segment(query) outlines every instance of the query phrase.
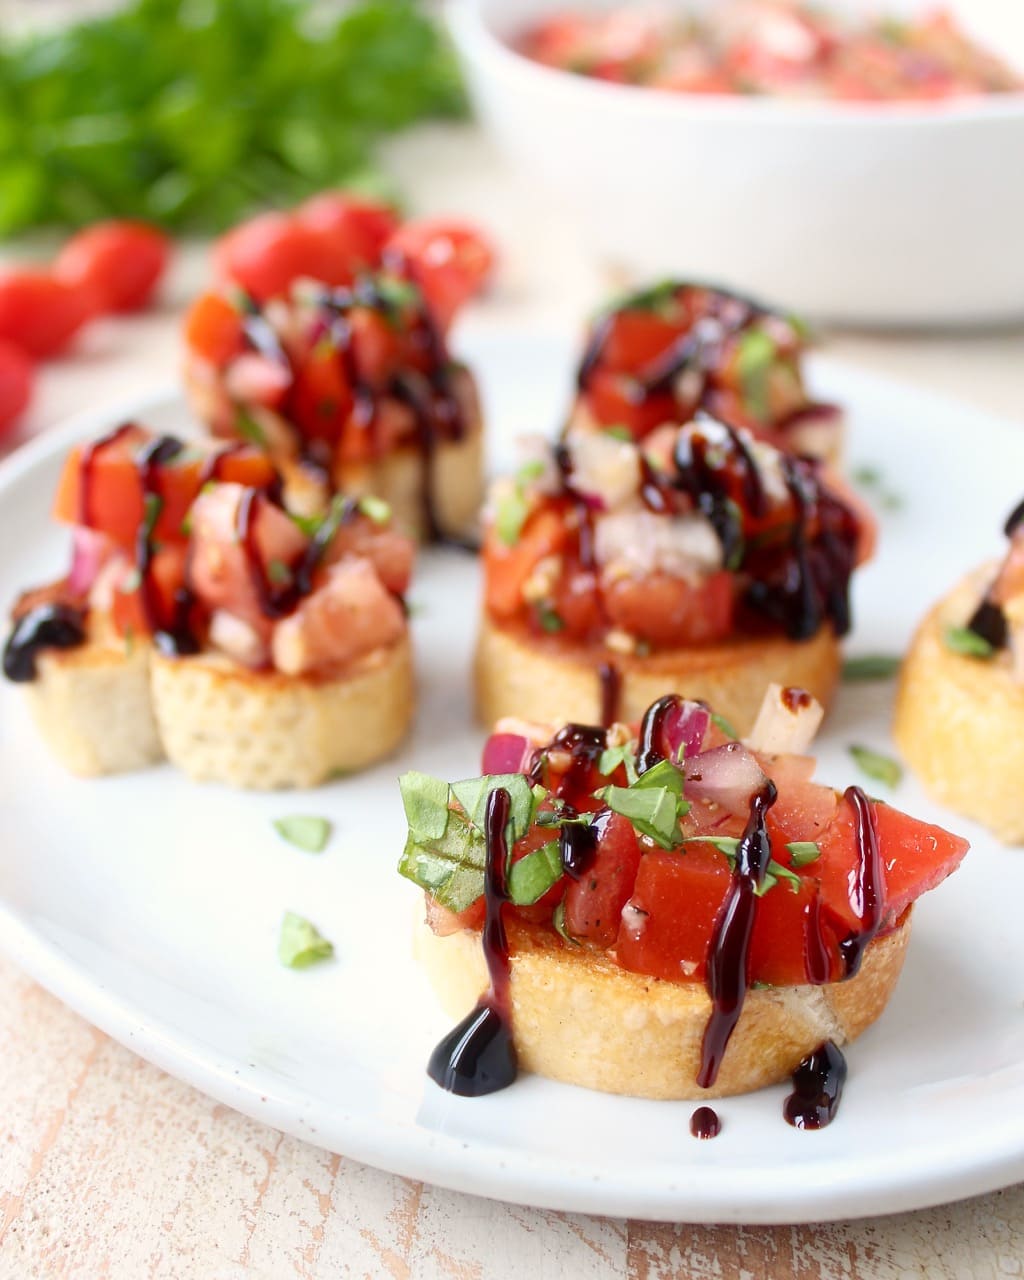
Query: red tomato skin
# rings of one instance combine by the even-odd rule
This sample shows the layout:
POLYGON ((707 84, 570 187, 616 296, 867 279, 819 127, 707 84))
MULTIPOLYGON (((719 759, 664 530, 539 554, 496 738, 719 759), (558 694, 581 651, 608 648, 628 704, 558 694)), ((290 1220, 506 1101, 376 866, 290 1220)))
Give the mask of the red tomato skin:
POLYGON ((659 571, 640 578, 622 578, 603 591, 604 609, 611 623, 641 638, 663 647, 711 644, 725 639, 733 630, 735 585, 733 575, 724 569, 694 583, 659 571))
POLYGON ((217 242, 214 251, 214 268, 222 280, 235 282, 258 302, 285 294, 295 279, 306 275, 332 284, 346 281, 327 280, 325 275, 337 275, 335 271, 323 269, 328 265, 329 252, 325 251, 324 238, 286 213, 268 212, 256 216, 232 229, 217 242))
POLYGON ((641 440, 657 427, 677 419, 678 411, 675 400, 670 391, 638 399, 633 390, 630 375, 598 366, 588 378, 586 390, 582 394, 582 401, 599 424, 606 426, 625 426, 636 440, 641 440))
MULTIPOLYGON (((154 614, 152 621, 156 628, 172 626, 175 617, 178 591, 185 586, 187 553, 183 545, 161 545, 154 555, 149 569, 148 580, 154 614)), ((142 584, 131 591, 114 590, 112 614, 115 627, 120 635, 148 635, 153 628, 143 596, 142 584)))
POLYGON ((22 348, 6 340, 0 340, 0 437, 13 426, 29 404, 34 386, 34 366, 31 359, 22 348))
POLYGON ((195 299, 186 316, 184 328, 185 343, 197 355, 220 368, 245 351, 246 347, 242 316, 226 299, 215 293, 206 293, 195 299))
POLYGON ((640 847, 630 821, 613 812, 599 840, 593 861, 576 880, 569 878, 565 894, 565 926, 572 937, 589 940, 606 949, 614 943, 620 929, 622 909, 632 893, 641 860, 640 847))
POLYGON ((55 259, 53 270, 56 277, 73 288, 86 288, 94 293, 99 308, 104 312, 123 313, 141 310, 149 304, 165 272, 170 252, 170 241, 161 231, 143 222, 127 220, 112 220, 97 223, 71 236, 55 259))
POLYGON ((95 311, 95 299, 90 289, 73 287, 42 270, 19 270, 0 275, 0 337, 21 347, 30 355, 40 359, 52 356, 64 349, 95 311))
POLYGON ((419 285, 438 324, 446 331, 460 308, 485 288, 491 279, 496 259, 495 249, 479 230, 469 224, 443 218, 431 218, 408 222, 391 237, 384 248, 384 262, 404 265, 412 279, 419 285))
POLYGON ((373 269, 379 266, 384 246, 399 228, 399 219, 392 207, 341 192, 326 191, 306 201, 296 211, 296 218, 315 233, 329 238, 347 258, 352 270, 373 269))

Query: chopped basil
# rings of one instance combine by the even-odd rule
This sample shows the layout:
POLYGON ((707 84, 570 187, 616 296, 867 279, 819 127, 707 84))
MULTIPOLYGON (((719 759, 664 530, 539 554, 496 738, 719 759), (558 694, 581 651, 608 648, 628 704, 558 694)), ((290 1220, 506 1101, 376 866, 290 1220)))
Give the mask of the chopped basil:
POLYGON ((278 586, 284 586, 290 584, 293 579, 292 572, 288 565, 279 559, 271 559, 267 566, 267 576, 271 584, 278 586))
POLYGON ((637 781, 636 762, 636 755, 627 744, 620 747, 606 748, 601 754, 598 760, 598 770, 602 775, 607 777, 612 775, 620 765, 625 767, 628 781, 631 785, 637 781))
POLYGON ((817 860, 821 854, 820 846, 816 842, 804 841, 786 843, 786 848, 790 854, 793 867, 801 868, 817 860))
POLYGON ((422 298, 419 288, 412 282, 403 278, 389 275, 378 275, 374 280, 374 290, 389 310, 398 311, 420 305, 422 298))
POLYGON ((292 815, 274 821, 273 826, 282 838, 294 846, 308 852, 321 852, 326 846, 332 833, 332 825, 328 819, 316 816, 300 815, 292 815))
POLYGON ((318 929, 308 920, 290 911, 285 913, 282 921, 278 945, 278 956, 283 964, 291 968, 304 968, 318 961, 329 958, 334 954, 333 944, 322 936, 318 929))
POLYGON ((366 495, 358 500, 358 508, 361 513, 378 525, 385 525, 392 519, 392 509, 389 503, 382 499, 373 495, 366 495))
POLYGON ((507 883, 508 896, 512 903, 523 906, 533 905, 554 885, 562 878, 564 871, 559 842, 553 840, 512 863, 509 868, 507 883))
POLYGON ((982 659, 987 659, 992 657, 995 651, 990 642, 980 635, 966 627, 948 626, 944 634, 944 642, 947 648, 956 653, 965 656, 982 659))
POLYGON ((627 788, 608 786, 598 793, 609 808, 630 820, 635 830, 651 839, 662 848, 670 850, 675 848, 683 841, 679 831, 680 804, 678 795, 667 786, 642 788, 638 786, 627 788))
POLYGON ((868 491, 882 509, 890 511, 897 511, 903 506, 903 501, 899 494, 889 489, 879 468, 871 465, 863 465, 853 469, 852 476, 855 483, 861 488, 868 491))
POLYGON ((579 947, 580 943, 568 932, 565 921, 565 904, 564 899, 557 904, 552 919, 552 924, 557 934, 565 941, 573 946, 579 947))
POLYGON ((768 378, 777 356, 777 347, 771 336, 762 329, 752 328, 745 331, 739 339, 736 368, 740 378, 747 407, 754 416, 761 420, 768 420, 770 413, 768 378))
MULTIPOLYGON (((660 761, 644 773, 640 774, 632 786, 639 789, 666 788, 678 797, 683 796, 684 775, 680 768, 666 759, 660 761)), ((684 801, 680 813, 688 812, 689 807, 688 803, 684 801)))
POLYGON ((801 316, 791 312, 786 318, 787 322, 793 331, 797 338, 804 342, 808 342, 812 340, 814 336, 813 330, 808 322, 801 316))
POLYGON ((442 906, 455 913, 464 911, 482 896, 484 889, 484 874, 486 847, 484 836, 460 814, 452 812, 444 836, 436 839, 418 838, 410 832, 399 863, 398 871, 423 889, 442 906))
POLYGON ((410 771, 400 777, 399 786, 411 837, 417 840, 439 840, 444 837, 449 823, 450 811, 450 787, 446 782, 422 773, 410 771))
POLYGON ((902 778, 902 767, 897 761, 862 745, 852 744, 849 749, 851 755, 861 770, 869 777, 891 787, 896 786, 902 778))
POLYGON ((721 731, 734 740, 739 740, 740 735, 728 719, 718 713, 711 712, 711 722, 721 731))
MULTIPOLYGON (((780 880, 785 880, 794 892, 799 892, 803 882, 793 870, 771 858, 768 863, 762 883, 756 891, 757 896, 762 896, 777 885, 780 880)), ((731 866, 735 865, 736 853, 740 840, 735 837, 705 836, 694 836, 685 838, 685 843, 707 843, 726 856, 731 866)))
POLYGON ((562 630, 565 624, 559 614, 550 605, 540 604, 537 610, 538 620, 543 630, 548 633, 556 633, 562 630))
POLYGON ((451 793, 461 806, 470 822, 482 833, 484 830, 487 802, 491 792, 500 788, 508 793, 510 801, 509 821, 513 841, 522 838, 529 829, 535 813, 535 798, 529 782, 525 776, 517 773, 473 778, 451 784, 451 793))
POLYGON ((287 512, 289 517, 299 530, 307 536, 312 538, 316 534, 323 522, 324 518, 322 515, 305 516, 294 512, 287 512))
POLYGON ((525 486, 540 478, 545 470, 545 464, 543 460, 538 458, 527 460, 521 464, 516 473, 516 481, 519 486, 525 486))
POLYGON ((850 658, 843 664, 842 679, 848 682, 862 682, 889 679, 898 672, 901 664, 901 657, 894 655, 874 654, 850 658))
POLYGON ((142 531, 144 539, 148 542, 152 539, 158 521, 163 508, 163 499, 156 493, 146 493, 144 499, 144 511, 142 531))
POLYGON ((521 486, 516 484, 503 494, 499 502, 495 517, 495 530, 502 543, 509 547, 516 545, 529 512, 529 504, 521 486))
POLYGON ((239 408, 236 413, 236 430, 242 438, 261 448, 266 448, 268 443, 265 431, 251 415, 243 409, 239 408))
POLYGON ((626 443, 632 443, 634 438, 631 432, 627 426, 619 424, 604 427, 604 434, 626 443))

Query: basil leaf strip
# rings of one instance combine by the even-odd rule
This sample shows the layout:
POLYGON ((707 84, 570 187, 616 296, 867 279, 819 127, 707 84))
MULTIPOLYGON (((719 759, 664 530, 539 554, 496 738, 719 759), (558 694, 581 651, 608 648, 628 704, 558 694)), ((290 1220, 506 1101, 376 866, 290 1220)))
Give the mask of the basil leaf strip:
POLYGON ((411 835, 419 840, 438 840, 444 837, 449 821, 450 810, 449 805, 450 788, 446 782, 418 772, 410 771, 399 778, 399 786, 411 835))
POLYGON ((801 868, 819 859, 821 854, 820 846, 814 842, 799 841, 787 843, 786 848, 790 854, 793 867, 801 868))
POLYGON ((662 848, 672 850, 683 842, 678 827, 680 801, 677 794, 667 786, 646 788, 638 786, 627 788, 609 786, 602 791, 601 797, 609 808, 627 818, 638 832, 649 837, 662 848))
POLYGON ((461 806, 470 822, 483 833, 487 801, 491 792, 499 788, 506 789, 510 798, 510 811, 509 822, 512 842, 522 838, 530 827, 535 811, 535 799, 529 782, 525 776, 519 773, 480 777, 456 782, 451 785, 451 793, 461 806))
POLYGON ((981 659, 987 659, 992 657, 995 651, 991 643, 981 636, 966 627, 949 626, 944 633, 944 642, 946 647, 953 652, 965 656, 981 659))
POLYGON ((323 817, 307 815, 292 815, 273 821, 274 828, 283 839, 294 846, 308 852, 322 852, 330 839, 332 828, 330 821, 323 817))
POLYGON ((849 747, 850 754, 865 775, 890 787, 896 786, 902 778, 903 768, 897 761, 870 748, 854 744, 849 747))
POLYGON ((321 935, 317 928, 308 920, 290 911, 285 913, 281 926, 278 945, 278 955, 281 963, 290 968, 304 968, 318 961, 331 957, 334 953, 333 944, 321 935))
POLYGON ((559 842, 553 840, 510 864, 507 880, 507 890, 510 901, 515 905, 524 906, 534 905, 555 884, 562 878, 564 871, 559 842))
POLYGON ((434 841, 419 840, 410 832, 398 866, 399 872, 428 893, 438 904, 455 913, 463 912, 483 895, 486 848, 485 836, 466 821, 463 815, 452 812, 443 838, 434 841))

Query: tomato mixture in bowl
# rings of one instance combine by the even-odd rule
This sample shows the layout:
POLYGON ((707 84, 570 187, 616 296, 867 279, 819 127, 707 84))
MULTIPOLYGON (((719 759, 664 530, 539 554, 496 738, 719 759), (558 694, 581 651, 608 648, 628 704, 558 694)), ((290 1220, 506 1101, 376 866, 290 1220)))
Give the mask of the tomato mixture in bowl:
POLYGON ((814 5, 788 0, 727 0, 699 13, 681 14, 676 6, 643 5, 596 13, 568 10, 537 22, 518 38, 518 48, 530 58, 545 65, 602 80, 694 94, 732 94, 827 99, 856 102, 887 100, 933 100, 1022 90, 1024 82, 996 56, 979 46, 941 9, 908 20, 888 15, 855 21, 814 5))

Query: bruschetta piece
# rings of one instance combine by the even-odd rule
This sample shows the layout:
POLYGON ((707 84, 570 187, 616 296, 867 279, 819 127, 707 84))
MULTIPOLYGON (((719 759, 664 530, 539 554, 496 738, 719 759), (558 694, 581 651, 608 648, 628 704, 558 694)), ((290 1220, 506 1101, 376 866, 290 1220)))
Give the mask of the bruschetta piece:
POLYGON ((820 711, 804 691, 775 688, 749 742, 732 739, 705 705, 670 695, 656 701, 636 726, 534 725, 517 719, 500 723, 484 749, 483 777, 449 784, 416 773, 401 779, 409 832, 399 870, 426 892, 426 922, 417 932, 416 948, 447 1011, 464 1019, 430 1058, 430 1075, 446 1088, 469 1095, 509 1085, 520 1068, 589 1088, 656 1099, 708 1099, 750 1091, 783 1080, 815 1053, 835 1054, 880 1016, 902 970, 914 901, 957 868, 968 842, 869 798, 857 786, 840 793, 812 781, 813 759, 784 750, 804 744, 820 711))
POLYGON ((70 769, 87 774, 142 767, 164 756, 195 778, 254 788, 315 785, 334 774, 364 767, 393 750, 411 723, 415 690, 404 596, 412 570, 414 543, 394 528, 385 502, 335 496, 324 516, 304 520, 280 505, 280 479, 265 455, 249 446, 215 447, 159 436, 130 424, 69 456, 58 492, 55 513, 74 527, 74 558, 68 577, 19 601, 3 660, 7 676, 26 684, 45 735, 70 769))
POLYGON ((259 305, 232 292, 204 294, 194 305, 186 322, 185 384, 194 410, 216 436, 254 443, 268 451, 284 475, 286 505, 304 516, 322 512, 333 493, 379 495, 391 504, 398 525, 422 541, 469 538, 475 530, 482 496, 482 420, 473 375, 449 356, 446 340, 416 283, 392 272, 362 276, 351 286, 332 288, 305 280, 293 284, 288 293, 259 305))
POLYGON ((854 567, 870 546, 870 519, 829 487, 816 463, 790 456, 702 412, 692 423, 659 428, 639 443, 604 432, 572 431, 554 451, 540 448, 515 477, 495 484, 485 519, 483 616, 476 658, 477 705, 485 724, 509 714, 597 723, 638 716, 657 694, 670 690, 711 701, 743 732, 751 726, 769 682, 803 686, 827 706, 839 673, 839 640, 849 626, 848 586, 854 567))
POLYGON ((969 575, 931 609, 920 626, 902 665, 893 730, 902 755, 935 800, 989 828, 1005 844, 1024 844, 1024 795, 1019 784, 1024 771, 1024 506, 1012 514, 1005 528, 1011 544, 1002 563, 984 566, 969 575))
POLYGON ((816 402, 805 389, 802 360, 808 344, 808 331, 801 321, 727 290, 691 283, 668 280, 631 294, 604 309, 592 325, 577 375, 577 397, 570 417, 570 429, 620 429, 639 441, 662 425, 687 421, 701 408, 783 450, 835 465, 842 453, 843 415, 838 405, 816 402))

